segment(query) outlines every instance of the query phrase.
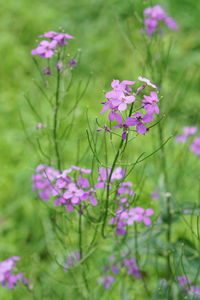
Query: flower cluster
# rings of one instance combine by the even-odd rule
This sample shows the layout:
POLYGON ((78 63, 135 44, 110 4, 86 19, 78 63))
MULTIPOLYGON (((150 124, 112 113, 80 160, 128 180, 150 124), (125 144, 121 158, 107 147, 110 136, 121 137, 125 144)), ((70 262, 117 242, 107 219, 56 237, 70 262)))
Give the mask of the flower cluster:
MULTIPOLYGON (((147 123, 151 123, 153 120, 153 116, 154 112, 159 115, 158 101, 158 97, 155 91, 150 91, 150 96, 146 95, 143 95, 144 98, 140 106, 147 112, 143 115, 139 112, 132 113, 133 104, 139 95, 146 86, 148 86, 155 89, 157 87, 151 83, 149 79, 139 77, 138 79, 143 82, 143 85, 139 87, 135 93, 132 92, 132 88, 130 86, 134 85, 136 81, 131 81, 125 80, 120 83, 119 80, 112 81, 111 86, 114 89, 110 91, 104 96, 108 99, 106 101, 101 103, 105 106, 101 109, 101 114, 110 109, 108 116, 110 122, 116 121, 119 125, 114 126, 113 129, 122 128, 122 139, 126 140, 127 136, 127 132, 132 129, 129 127, 135 127, 136 131, 140 134, 145 134, 149 129, 144 125, 147 123), (127 110, 130 103, 131 105, 127 118, 127 110)), ((108 132, 112 132, 106 125, 101 129, 97 129, 97 131, 104 130, 108 132)))
POLYGON ((186 275, 181 275, 183 276, 178 276, 177 279, 178 280, 180 285, 183 289, 184 293, 188 294, 192 296, 200 296, 200 286, 196 286, 192 283, 191 279, 187 278, 186 275))
POLYGON ((21 272, 17 274, 14 273, 15 270, 16 272, 16 264, 15 262, 20 260, 21 259, 17 256, 13 256, 1 262, 0 263, 0 281, 3 287, 4 286, 8 285, 8 289, 13 289, 18 283, 18 281, 20 281, 24 284, 28 285, 29 287, 29 289, 33 289, 31 282, 27 280, 21 272))
POLYGON ((124 235, 126 234, 126 230, 124 227, 133 225, 134 221, 138 223, 143 221, 146 226, 147 226, 151 225, 151 221, 149 217, 153 214, 153 210, 151 208, 147 208, 146 210, 140 207, 131 207, 130 209, 130 201, 132 197, 133 197, 135 193, 134 192, 131 188, 132 186, 132 182, 121 182, 117 191, 117 200, 119 205, 115 214, 115 216, 110 219, 110 224, 116 226, 116 234, 120 235, 124 235))
POLYGON ((154 5, 156 6, 146 8, 144 11, 144 15, 145 21, 144 20, 146 34, 147 33, 150 36, 155 32, 158 26, 160 21, 164 22, 165 24, 168 28, 173 30, 177 32, 178 28, 177 24, 175 20, 169 16, 167 14, 164 10, 160 5, 154 5))
POLYGON ((54 31, 50 31, 46 33, 43 33, 45 34, 39 36, 39 38, 46 38, 50 40, 43 40, 38 44, 37 48, 33 49, 31 52, 32 55, 39 55, 43 58, 50 58, 53 56, 57 45, 60 47, 67 44, 69 39, 74 39, 74 37, 68 34, 64 33, 59 33, 54 31))
POLYGON ((105 289, 109 289, 111 285, 115 280, 115 276, 121 271, 125 268, 127 275, 130 275, 137 278, 138 279, 142 278, 141 277, 138 265, 136 264, 136 260, 134 257, 130 257, 130 254, 121 254, 120 258, 116 260, 113 254, 110 256, 108 264, 107 264, 103 267, 103 271, 106 272, 104 276, 98 280, 99 284, 103 285, 105 289))
POLYGON ((76 251, 74 252, 66 258, 66 261, 64 265, 63 264, 64 270, 67 272, 68 271, 70 267, 75 266, 77 265, 80 260, 80 253, 76 251))
MULTIPOLYGON (((97 183, 95 184, 95 188, 98 189, 106 188, 109 176, 110 176, 111 168, 108 168, 106 169, 102 167, 100 167, 99 170, 99 176, 97 180, 97 183)), ((116 180, 120 180, 124 178, 125 174, 125 169, 120 168, 122 167, 117 167, 113 172, 111 176, 110 183, 110 189, 111 187, 111 186, 115 179, 116 180)))
POLYGON ((52 167, 45 165, 41 164, 43 165, 38 165, 36 169, 36 174, 33 175, 32 178, 33 183, 32 188, 33 190, 37 190, 39 191, 38 196, 41 199, 45 201, 48 201, 49 199, 53 194, 52 195, 53 189, 53 183, 55 180, 60 174, 60 172, 52 167))
POLYGON ((151 219, 148 217, 150 216, 154 213, 152 209, 150 208, 145 209, 141 207, 136 207, 128 209, 125 209, 121 204, 120 207, 117 209, 115 217, 112 217, 110 220, 110 224, 112 225, 116 224, 116 234, 121 235, 125 235, 126 233, 126 229, 125 231, 124 227, 133 225, 135 221, 136 222, 138 223, 143 221, 146 226, 150 226, 151 224, 151 219))
MULTIPOLYGON (((189 136, 192 136, 196 134, 198 130, 199 129, 195 126, 189 127, 190 126, 187 126, 183 127, 183 133, 180 135, 176 136, 175 141, 177 143, 181 142, 186 143, 188 140, 189 136)), ((190 146, 190 150, 194 152, 197 156, 200 156, 200 137, 195 137, 192 144, 190 146)))

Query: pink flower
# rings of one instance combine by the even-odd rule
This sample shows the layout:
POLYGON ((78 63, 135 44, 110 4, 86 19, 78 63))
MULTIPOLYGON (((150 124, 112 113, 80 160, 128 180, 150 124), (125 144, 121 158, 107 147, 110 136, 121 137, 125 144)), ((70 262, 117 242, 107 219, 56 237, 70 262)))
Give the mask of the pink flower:
POLYGON ((78 205, 80 203, 81 197, 82 195, 83 197, 84 191, 82 189, 78 189, 74 183, 70 183, 68 186, 68 189, 65 193, 64 191, 63 198, 67 200, 71 199, 70 200, 73 205, 78 205))
POLYGON ((194 152, 197 156, 200 156, 200 137, 196 137, 193 142, 191 146, 190 145, 190 150, 194 152))
POLYGON ((148 208, 144 211, 143 218, 144 223, 146 226, 150 226, 151 224, 151 218, 150 220, 149 216, 153 215, 154 211, 153 213, 153 209, 149 208, 148 208))
POLYGON ((153 114, 155 112, 157 114, 159 114, 159 109, 157 104, 158 100, 158 97, 156 92, 152 91, 150 93, 151 96, 148 96, 144 95, 144 100, 142 100, 143 106, 146 111, 147 109, 147 113, 149 114, 153 114))
POLYGON ((146 85, 147 85, 151 87, 156 89, 157 87, 153 84, 151 83, 149 79, 141 77, 140 75, 138 78, 138 80, 139 80, 146 83, 146 85))
POLYGON ((139 134, 145 134, 147 130, 146 126, 142 123, 149 123, 153 120, 152 115, 147 115, 149 114, 144 115, 144 117, 143 118, 141 113, 136 113, 130 117, 126 118, 126 124, 129 126, 136 126, 136 129, 139 134))
POLYGON ((37 48, 32 50, 31 53, 33 55, 38 55, 38 54, 43 58, 51 58, 53 56, 55 48, 57 44, 57 42, 55 41, 51 41, 51 42, 44 40, 40 42, 37 48))

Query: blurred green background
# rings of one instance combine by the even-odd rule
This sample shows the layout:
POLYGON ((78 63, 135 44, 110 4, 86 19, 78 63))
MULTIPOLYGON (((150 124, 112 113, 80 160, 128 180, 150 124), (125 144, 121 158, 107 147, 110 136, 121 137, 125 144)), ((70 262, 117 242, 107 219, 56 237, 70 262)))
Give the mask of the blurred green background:
MULTIPOLYGON (((154 1, 80 0, 75 1, 63 0, 51 1, 9 0, 5 1, 1 0, 1 41, 0 45, 1 65, 1 79, 0 83, 1 113, 0 125, 1 131, 1 150, 0 160, 1 170, 0 188, 1 210, 0 215, 1 233, 0 254, 1 260, 13 255, 18 255, 22 258, 19 266, 25 273, 27 277, 32 279, 36 286, 35 299, 66 299, 63 285, 57 287, 63 291, 57 294, 54 279, 49 279, 48 274, 55 274, 55 265, 47 254, 48 244, 53 238, 48 230, 48 213, 45 206, 37 199, 31 189, 31 175, 39 162, 33 145, 29 143, 27 136, 32 142, 36 133, 35 122, 24 98, 24 94, 28 94, 34 106, 43 109, 43 99, 41 94, 33 83, 33 78, 37 78, 38 74, 30 54, 31 49, 35 48, 37 36, 50 30, 58 31, 60 26, 68 33, 75 36, 75 40, 70 42, 69 53, 73 55, 77 48, 81 48, 81 56, 75 74, 75 81, 70 97, 71 104, 80 80, 85 84, 92 73, 88 88, 81 103, 65 155, 66 168, 70 166, 75 158, 74 150, 77 144, 78 136, 83 135, 82 145, 84 149, 88 146, 85 131, 87 125, 85 114, 87 106, 93 123, 101 108, 101 103, 104 99, 104 90, 109 90, 110 83, 114 78, 134 80, 140 75, 153 78, 146 67, 146 56, 144 39, 140 31, 144 8, 158 3, 154 1), (23 125, 27 131, 25 135, 23 125)), ((178 33, 167 30, 162 40, 167 49, 171 44, 170 55, 167 61, 168 66, 164 72, 164 79, 161 93, 164 97, 163 110, 166 114, 165 133, 166 138, 173 134, 180 133, 184 125, 199 125, 200 117, 200 103, 199 99, 200 83, 199 69, 200 65, 200 6, 196 0, 158 1, 178 23, 179 29, 178 33)), ((173 139, 166 145, 166 151, 168 155, 168 166, 173 190, 177 192, 178 201, 196 201, 198 186, 198 175, 199 161, 192 152, 188 153, 183 157, 184 146, 174 145, 173 139)), ((147 179, 145 199, 150 202, 149 195, 157 185, 159 180, 159 153, 145 164, 145 172, 147 179)), ((32 295, 23 288, 18 287, 13 291, 9 291, 5 288, 0 288, 0 299, 32 299, 32 295)), ((148 154, 159 146, 156 129, 147 140, 145 150, 148 154)), ((143 150, 144 138, 140 138, 136 147, 135 159, 143 150)), ((137 177, 132 179, 137 182, 137 177)))

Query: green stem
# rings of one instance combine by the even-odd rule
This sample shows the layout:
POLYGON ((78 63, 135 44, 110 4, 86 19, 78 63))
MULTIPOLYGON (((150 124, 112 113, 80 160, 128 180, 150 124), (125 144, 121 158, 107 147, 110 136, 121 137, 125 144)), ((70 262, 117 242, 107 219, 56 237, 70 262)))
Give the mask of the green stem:
MULTIPOLYGON (((55 105, 54 120, 53 135, 55 151, 57 160, 57 166, 58 170, 61 170, 61 163, 59 150, 58 141, 58 136, 57 132, 58 124, 58 116, 59 104, 60 88, 60 72, 61 71, 57 70, 57 79, 56 96, 56 101, 55 105)), ((59 60, 59 57, 58 58, 59 60)))
POLYGON ((110 187, 110 183, 113 172, 119 156, 121 148, 123 144, 124 140, 121 140, 118 150, 113 161, 110 173, 108 177, 107 184, 106 194, 105 211, 102 227, 102 234, 103 238, 107 238, 106 237, 104 232, 107 218, 108 213, 109 201, 110 187))
MULTIPOLYGON (((166 235, 168 246, 170 246, 171 242, 171 223, 172 225, 171 211, 170 196, 167 196, 166 203, 167 221, 167 231, 166 235)), ((166 192, 170 191, 169 190, 168 175, 167 170, 166 159, 165 150, 163 146, 161 149, 161 153, 162 171, 163 169, 165 188, 166 192)), ((171 273, 172 273, 171 269, 170 258, 170 248, 167 252, 167 257, 166 255, 167 263, 167 279, 169 280, 171 277, 171 273)), ((160 123, 158 125, 160 144, 161 143, 162 145, 163 141, 163 129, 160 123)))
MULTIPOLYGON (((78 226, 79 240, 79 249, 80 257, 80 261, 82 261, 83 256, 82 239, 82 217, 81 206, 80 204, 79 220, 78 226)), ((89 299, 89 288, 87 279, 85 271, 84 261, 82 262, 81 262, 83 270, 82 275, 83 273, 83 278, 87 292, 88 295, 87 296, 88 298, 86 299, 89 299)))

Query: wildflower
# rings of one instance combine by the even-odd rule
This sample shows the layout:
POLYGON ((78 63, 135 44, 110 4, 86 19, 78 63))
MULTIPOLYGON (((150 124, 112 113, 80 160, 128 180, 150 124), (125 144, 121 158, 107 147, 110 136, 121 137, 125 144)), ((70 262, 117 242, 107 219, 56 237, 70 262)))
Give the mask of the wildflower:
POLYGON ((118 192, 118 196, 120 196, 126 193, 129 195, 134 195, 134 191, 129 188, 133 185, 132 182, 122 182, 119 187, 117 191, 118 192))
POLYGON ((103 278, 99 279, 99 283, 103 285, 105 289, 110 289, 110 286, 113 281, 114 283, 115 278, 112 276, 106 276, 103 278))
POLYGON ((176 143, 183 142, 185 142, 183 143, 187 142, 187 136, 183 135, 178 135, 177 137, 176 135, 175 141, 176 143))
POLYGON ((68 34, 64 33, 57 33, 53 38, 54 41, 58 42, 58 43, 60 47, 66 44, 67 44, 67 40, 70 39, 74 39, 74 37, 68 34))
POLYGON ((197 156, 200 156, 200 137, 196 137, 193 142, 191 146, 190 145, 190 150, 194 152, 197 156))
POLYGON ((50 68, 49 67, 45 67, 43 70, 44 75, 51 75, 52 74, 50 68))
POLYGON ((123 265, 127 267, 127 274, 134 276, 138 279, 142 278, 141 277, 139 270, 139 267, 137 266, 135 258, 132 258, 128 259, 124 259, 123 261, 123 265))
POLYGON ((65 271, 68 272, 68 271, 71 267, 72 266, 76 266, 80 260, 80 253, 77 251, 74 252, 67 257, 66 260, 65 264, 63 266, 65 271))
POLYGON ((53 40, 54 41, 49 42, 49 41, 44 40, 40 42, 37 48, 32 50, 31 53, 33 55, 38 55, 38 54, 43 58, 51 58, 53 56, 55 48, 57 44, 57 42, 53 40))
POLYGON ((198 130, 199 129, 195 126, 189 127, 190 126, 186 126, 184 127, 183 128, 183 134, 186 136, 190 135, 194 135, 198 130))
POLYGON ((156 6, 146 8, 144 11, 144 15, 145 21, 144 23, 146 28, 146 33, 150 36, 155 32, 158 26, 160 21, 164 22, 165 24, 168 28, 173 30, 177 32, 178 28, 177 24, 174 19, 167 15, 163 8, 159 5, 154 5, 156 6))
POLYGON ((94 206, 95 206, 99 203, 98 202, 95 197, 95 191, 92 187, 89 191, 84 192, 84 193, 81 198, 82 202, 83 201, 90 199, 91 204, 94 206))
POLYGON ((38 196, 45 201, 48 201, 51 195, 53 195, 53 183, 57 177, 58 176, 60 175, 60 172, 49 166, 45 165, 39 165, 36 169, 36 174, 33 175, 32 178, 33 183, 32 188, 33 190, 37 190, 39 191, 38 196))
POLYGON ((147 112, 149 114, 153 114, 155 112, 157 114, 159 114, 159 109, 157 104, 158 100, 158 97, 156 92, 152 91, 151 91, 149 96, 144 95, 144 100, 142 100, 142 103, 144 108, 147 112))
POLYGON ((8 289, 13 289, 17 284, 20 279, 23 284, 27 284, 29 287, 29 289, 33 289, 32 288, 31 282, 26 279, 22 273, 15 274, 14 272, 16 269, 16 261, 18 261, 21 259, 17 256, 13 256, 1 262, 0 263, 0 281, 3 287, 4 286, 8 285, 8 289))
POLYGON ((127 106, 127 104, 129 104, 135 101, 135 97, 132 95, 131 97, 131 88, 128 86, 136 83, 133 81, 129 81, 125 80, 120 83, 119 80, 114 80, 111 84, 111 85, 113 88, 113 90, 107 93, 106 94, 106 99, 107 97, 110 101, 114 109, 115 108, 117 107, 117 110, 122 111, 126 110, 127 106))
POLYGON ((136 129, 139 134, 145 134, 147 132, 147 128, 146 127, 143 123, 149 123, 153 120, 152 115, 147 114, 142 117, 142 114, 140 113, 136 113, 131 116, 133 117, 130 117, 126 118, 126 124, 129 126, 136 126, 136 129))
POLYGON ((183 276, 178 276, 176 279, 178 280, 180 285, 183 289, 184 293, 194 296, 197 295, 195 296, 200 296, 200 287, 198 286, 193 285, 192 281, 190 280, 192 279, 187 278, 186 275, 181 275, 183 276))
POLYGON ((82 189, 78 189, 74 183, 70 183, 68 186, 68 190, 63 194, 63 198, 69 200, 70 198, 71 203, 74 205, 78 205, 80 203, 81 197, 84 193, 82 189))
POLYGON ((68 34, 64 33, 58 33, 54 31, 50 31, 46 33, 43 33, 45 34, 38 36, 41 38, 45 37, 50 39, 50 41, 44 40, 43 40, 39 43, 38 47, 32 50, 31 49, 31 54, 34 55, 38 55, 38 54, 43 58, 50 58, 53 56, 56 46, 58 45, 61 47, 66 44, 69 39, 74 39, 74 37, 68 34))
POLYGON ((150 196, 152 197, 150 198, 154 200, 159 198, 159 194, 157 190, 155 190, 150 196))
POLYGON ((76 60, 72 59, 70 59, 68 63, 68 67, 73 67, 74 69, 77 65, 77 64, 76 60))
POLYGON ((148 208, 144 211, 143 216, 143 221, 146 226, 150 226, 151 224, 151 218, 150 220, 149 216, 153 215, 154 211, 153 213, 153 209, 149 208, 148 208))
MULTIPOLYGON (((107 169, 100 167, 99 170, 99 175, 100 175, 97 180, 99 181, 95 184, 95 188, 105 188, 107 183, 107 181, 110 175, 111 169, 112 168, 107 168, 107 169)), ((125 175, 125 169, 122 169, 120 166, 113 171, 110 181, 110 183, 113 183, 115 179, 116 180, 121 180, 125 175)), ((110 187, 111 189, 111 186, 110 187)))

